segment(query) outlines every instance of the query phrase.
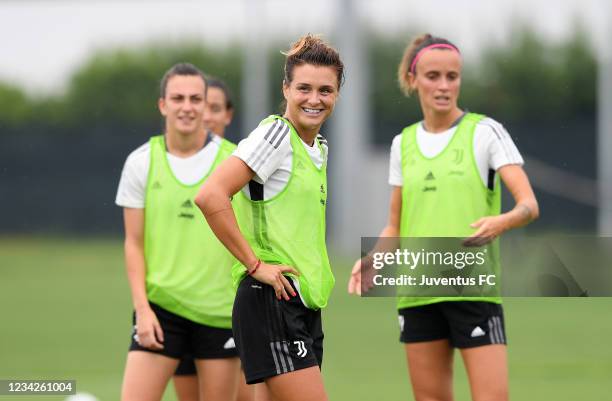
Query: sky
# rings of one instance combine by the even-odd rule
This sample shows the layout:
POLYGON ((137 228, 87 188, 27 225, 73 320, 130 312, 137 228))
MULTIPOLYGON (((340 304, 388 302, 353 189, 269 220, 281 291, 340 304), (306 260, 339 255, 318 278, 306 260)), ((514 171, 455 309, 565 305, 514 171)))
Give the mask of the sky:
MULTIPOLYGON (((71 74, 97 49, 136 45, 162 40, 177 43, 186 40, 201 40, 212 46, 223 46, 230 42, 243 40, 246 36, 256 34, 263 40, 277 37, 294 38, 306 32, 329 34, 342 27, 340 0, 311 0, 307 2, 288 0, 176 0, 172 1, 148 0, 20 0, 0 1, 0 50, 0 79, 21 86, 33 94, 61 91, 71 74)), ((487 44, 505 43, 512 40, 511 33, 517 21, 524 21, 549 40, 559 41, 571 34, 576 21, 580 19, 589 33, 594 45, 612 53, 612 43, 605 39, 612 34, 606 31, 612 24, 612 7, 604 0, 435 0, 425 1, 391 0, 354 0, 353 4, 365 26, 381 33, 391 35, 403 32, 428 31, 456 42, 466 57, 477 57, 480 48, 487 44)))

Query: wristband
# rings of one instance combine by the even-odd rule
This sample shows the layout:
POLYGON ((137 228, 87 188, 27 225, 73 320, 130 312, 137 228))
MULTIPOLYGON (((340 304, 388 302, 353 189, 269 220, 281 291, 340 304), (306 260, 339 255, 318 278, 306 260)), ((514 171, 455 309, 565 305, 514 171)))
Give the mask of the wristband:
POLYGON ((259 258, 256 263, 252 269, 250 270, 247 269, 247 274, 249 275, 253 275, 257 270, 260 266, 261 265, 261 261, 259 258))

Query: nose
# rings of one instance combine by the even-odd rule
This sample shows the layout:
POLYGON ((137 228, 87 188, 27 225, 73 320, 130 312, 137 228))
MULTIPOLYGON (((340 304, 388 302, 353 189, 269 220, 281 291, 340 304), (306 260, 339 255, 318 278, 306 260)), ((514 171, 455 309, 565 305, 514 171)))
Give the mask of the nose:
POLYGON ((446 77, 442 77, 439 82, 439 89, 446 90, 448 90, 449 86, 449 82, 447 78, 446 77))
POLYGON ((319 97, 319 93, 316 91, 312 91, 309 96, 308 99, 308 103, 312 105, 318 105, 320 101, 319 97))
POLYGON ((194 107, 194 105, 190 99, 186 99, 182 104, 182 106, 183 110, 188 111, 192 110, 194 107))

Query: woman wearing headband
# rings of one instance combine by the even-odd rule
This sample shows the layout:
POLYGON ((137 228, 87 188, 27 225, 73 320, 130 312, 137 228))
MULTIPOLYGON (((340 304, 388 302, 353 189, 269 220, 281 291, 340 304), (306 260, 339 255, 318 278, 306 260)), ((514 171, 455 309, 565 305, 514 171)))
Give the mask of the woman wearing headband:
MULTIPOLYGON (((389 180, 392 190, 388 223, 380 237, 465 237, 464 245, 478 247, 491 243, 505 231, 528 224, 539 215, 538 204, 522 166, 523 160, 505 128, 493 119, 463 110, 457 105, 461 82, 462 59, 459 49, 449 41, 426 34, 417 38, 406 48, 398 70, 399 85, 406 95, 417 93, 423 115, 423 121, 410 125, 394 138, 392 142, 389 180), (516 201, 513 210, 500 214, 500 177, 516 201)), ((453 401, 452 378, 454 347, 459 349, 466 368, 473 400, 502 401, 508 399, 508 380, 505 330, 500 296, 482 297, 398 297, 398 308, 401 333, 400 341, 404 343, 415 400, 453 401)), ((366 257, 356 262, 349 283, 349 293, 359 293, 369 287, 361 283, 361 271, 371 266, 372 258, 366 257)))

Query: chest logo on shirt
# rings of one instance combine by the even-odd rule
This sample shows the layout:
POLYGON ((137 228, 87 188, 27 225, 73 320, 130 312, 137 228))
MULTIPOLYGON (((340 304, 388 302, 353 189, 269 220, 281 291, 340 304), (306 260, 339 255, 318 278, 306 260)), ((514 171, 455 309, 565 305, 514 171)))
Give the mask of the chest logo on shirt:
POLYGON ((155 181, 152 186, 151 188, 154 190, 161 189, 162 187, 159 181, 155 181))
POLYGON ((431 171, 426 175, 425 180, 435 180, 435 177, 431 171))
POLYGON ((192 199, 186 199, 181 205, 181 212, 178 217, 181 218, 185 218, 192 219, 195 217, 193 213, 194 206, 191 200, 192 199))
POLYGON ((454 156, 452 162, 455 164, 459 164, 462 162, 463 158, 463 149, 453 149, 453 152, 454 156))
POLYGON ((325 206, 326 204, 326 199, 325 195, 326 193, 325 188, 323 184, 322 183, 320 187, 321 197, 320 201, 321 205, 325 206))

